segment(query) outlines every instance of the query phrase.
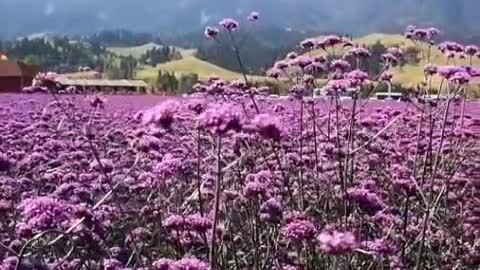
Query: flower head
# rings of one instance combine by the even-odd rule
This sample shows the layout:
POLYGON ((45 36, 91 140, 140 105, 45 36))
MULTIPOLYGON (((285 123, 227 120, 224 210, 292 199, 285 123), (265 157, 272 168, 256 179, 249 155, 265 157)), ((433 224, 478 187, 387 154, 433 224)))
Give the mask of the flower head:
POLYGON ((210 219, 202 216, 203 215, 197 214, 193 214, 188 216, 185 218, 185 223, 187 227, 191 230, 201 233, 205 233, 206 232, 212 227, 212 223, 210 219))
POLYGON ((167 228, 170 229, 178 230, 182 229, 185 222, 184 218, 182 216, 178 215, 171 215, 163 221, 162 225, 167 228))
POLYGON ((380 75, 379 80, 385 82, 391 82, 393 78, 393 73, 389 71, 385 71, 380 75))
POLYGON ((320 249, 324 252, 328 254, 336 255, 340 255, 352 252, 357 246, 356 242, 355 237, 351 232, 341 232, 336 231, 332 232, 323 232, 318 236, 318 240, 320 244, 320 249))
POLYGON ((301 44, 300 44, 302 48, 307 49, 313 49, 315 45, 315 40, 313 39, 307 39, 303 41, 302 40, 301 44))
POLYGON ((214 108, 208 109, 201 114, 198 118, 198 122, 200 127, 204 128, 215 134, 224 134, 231 130, 240 130, 242 125, 240 115, 237 111, 235 107, 230 105, 225 105, 214 108))
POLYGON ((363 58, 370 57, 371 55, 370 51, 367 48, 356 46, 349 49, 346 54, 347 56, 351 56, 363 58))
POLYGON ((386 206, 382 199, 375 193, 371 191, 364 188, 351 188, 347 190, 347 198, 357 203, 360 207, 366 211, 371 213, 375 213, 385 208, 386 206))
POLYGON ((352 86, 359 86, 368 80, 369 74, 364 71, 360 70, 356 69, 358 70, 354 70, 346 74, 346 78, 351 80, 352 86))
POLYGON ((337 71, 344 72, 350 68, 350 64, 346 61, 342 59, 335 59, 337 60, 333 60, 330 65, 333 69, 337 71))
POLYGON ((430 76, 436 74, 438 71, 438 67, 436 65, 432 64, 427 64, 424 68, 424 72, 425 74, 430 76))
POLYGON ((174 101, 166 101, 151 109, 146 111, 143 116, 143 123, 148 124, 152 123, 167 129, 171 126, 174 121, 174 116, 178 109, 178 103, 174 101))
POLYGON ((218 28, 214 27, 206 27, 204 33, 206 37, 210 39, 214 39, 218 34, 219 32, 218 28))
POLYGON ((271 222, 275 222, 281 220, 283 216, 283 208, 281 204, 278 200, 274 198, 270 198, 270 199, 263 203, 260 208, 260 218, 263 220, 271 222))
POLYGON ((252 11, 248 17, 248 20, 252 22, 253 23, 259 20, 260 16, 259 12, 254 11, 253 13, 252 11))
POLYGON ((209 264, 205 262, 195 258, 184 258, 182 259, 171 263, 169 270, 208 270, 210 269, 209 264))
POLYGON ((19 207, 22 211, 22 222, 27 226, 33 230, 41 230, 56 229, 69 219, 72 209, 70 205, 65 202, 49 197, 35 197, 37 198, 27 199, 22 202, 19 207))
POLYGON ((300 242, 307 241, 313 239, 316 233, 316 229, 314 224, 309 221, 305 220, 293 220, 292 222, 288 223, 286 227, 284 229, 284 233, 287 238, 292 241, 296 242, 300 242))
POLYGON ((238 22, 231 18, 226 18, 222 20, 221 20, 219 24, 228 31, 231 32, 235 31, 238 27, 239 26, 238 22))
POLYGON ((278 119, 270 115, 266 114, 258 114, 252 121, 252 128, 259 134, 263 137, 267 139, 277 140, 278 141, 281 137, 282 129, 278 120, 278 119))

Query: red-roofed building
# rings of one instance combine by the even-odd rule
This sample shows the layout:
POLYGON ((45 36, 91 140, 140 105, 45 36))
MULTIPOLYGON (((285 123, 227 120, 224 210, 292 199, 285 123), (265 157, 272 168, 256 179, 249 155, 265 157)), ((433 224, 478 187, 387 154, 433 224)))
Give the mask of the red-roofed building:
POLYGON ((33 79, 40 70, 38 66, 33 66, 20 62, 5 60, 0 60, 0 92, 16 92, 21 91, 23 87, 31 85, 33 79))

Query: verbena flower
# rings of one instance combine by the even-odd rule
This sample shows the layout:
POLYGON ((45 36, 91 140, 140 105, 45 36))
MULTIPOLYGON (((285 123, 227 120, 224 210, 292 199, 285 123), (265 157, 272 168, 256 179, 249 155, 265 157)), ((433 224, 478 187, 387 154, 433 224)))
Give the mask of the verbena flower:
POLYGON ((380 197, 375 193, 367 189, 363 188, 351 188, 347 190, 347 198, 357 203, 360 207, 368 212, 372 212, 374 213, 383 209, 387 206, 380 197))
POLYGON ((393 78, 393 73, 389 71, 385 71, 380 75, 379 80, 382 81, 387 82, 391 82, 393 78))
POLYGON ((251 128, 257 132, 263 137, 267 139, 271 139, 277 141, 281 139, 281 137, 282 129, 278 120, 278 119, 270 115, 266 114, 260 114, 255 116, 251 123, 251 128))
POLYGON ((270 222, 277 222, 281 220, 283 216, 283 208, 281 204, 278 200, 274 198, 270 198, 260 206, 260 218, 263 220, 270 222))
POLYGON ((219 24, 225 29, 230 32, 232 32, 238 29, 239 25, 239 23, 233 19, 231 18, 226 18, 222 20, 221 20, 219 24))
POLYGON ((215 36, 217 36, 219 32, 218 28, 214 27, 206 27, 205 30, 204 34, 206 38, 213 39, 217 37, 215 36))
POLYGON ((350 67, 350 64, 346 61, 342 59, 335 59, 337 60, 333 60, 330 65, 332 69, 343 72, 347 71, 350 67))
POLYGON ((248 17, 248 20, 252 22, 253 23, 258 21, 260 17, 260 13, 255 11, 253 13, 252 11, 248 17))
POLYGON ((307 49, 313 49, 315 45, 315 40, 313 39, 307 39, 303 41, 302 40, 301 44, 300 44, 302 48, 307 49))
POLYGON ((177 112, 179 106, 176 101, 166 101, 151 109, 144 112, 143 119, 144 124, 154 124, 162 127, 166 129, 170 128, 174 121, 174 117, 177 112))
POLYGON ((332 232, 323 232, 319 234, 318 239, 320 245, 320 249, 324 252, 328 254, 336 255, 340 255, 347 254, 353 251, 357 246, 356 240, 354 235, 350 232, 342 232, 334 231, 332 232))
POLYGON ((305 220, 294 220, 289 223, 288 223, 284 229, 284 234, 290 241, 299 242, 310 241, 315 237, 316 231, 315 225, 309 221, 305 220))
POLYGON ((424 68, 424 72, 425 74, 430 76, 435 75, 438 71, 438 67, 436 65, 432 64, 426 64, 424 68))
POLYGON ((237 110, 234 106, 228 105, 224 105, 214 108, 208 109, 201 114, 198 118, 198 122, 200 127, 204 128, 212 133, 221 135, 231 130, 239 131, 242 126, 242 122, 241 117, 237 110))
POLYGON ((59 229, 67 221, 71 218, 72 206, 63 201, 49 197, 37 197, 22 201, 19 207, 22 217, 22 221, 24 225, 34 231, 39 231, 53 229, 59 229))
POLYGON ((208 218, 201 216, 203 215, 197 214, 191 214, 193 215, 188 215, 185 219, 185 223, 187 228, 194 231, 201 233, 204 233, 211 229, 212 225, 212 221, 208 218))
POLYGON ((173 262, 170 266, 169 270, 208 270, 210 269, 209 264, 205 262, 195 258, 183 258, 183 259, 173 262))
POLYGON ((179 215, 170 215, 169 217, 164 220, 162 224, 165 228, 175 230, 182 230, 185 223, 185 221, 183 217, 179 215))
POLYGON ((153 268, 156 270, 169 270, 172 268, 170 268, 174 261, 170 259, 162 258, 157 260, 153 263, 153 268))

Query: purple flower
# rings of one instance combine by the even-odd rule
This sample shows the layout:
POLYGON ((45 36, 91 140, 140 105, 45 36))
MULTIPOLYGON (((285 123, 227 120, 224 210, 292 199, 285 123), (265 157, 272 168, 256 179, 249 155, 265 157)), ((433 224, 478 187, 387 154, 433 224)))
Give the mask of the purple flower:
POLYGON ((380 75, 379 80, 385 82, 391 82, 393 78, 393 73, 389 71, 385 71, 380 75))
POLYGON ((208 270, 210 269, 209 264, 205 262, 195 258, 183 258, 183 259, 173 262, 170 266, 169 270, 208 270))
POLYGON ((432 40, 433 39, 434 39, 440 34, 440 30, 439 30, 436 28, 432 27, 427 29, 428 33, 428 38, 432 40))
POLYGON ((229 18, 224 18, 226 19, 221 20, 219 24, 223 27, 228 31, 231 32, 235 31, 238 27, 239 26, 238 22, 233 19, 229 18))
POLYGON ((447 51, 455 53, 462 52, 464 51, 464 47, 461 45, 455 42, 449 41, 445 41, 447 42, 440 43, 438 47, 440 51, 444 52, 447 51))
POLYGON ((422 40, 426 39, 429 35, 429 31, 425 29, 415 29, 413 32, 413 36, 417 39, 422 40))
POLYGON ((323 64, 319 62, 315 62, 315 61, 311 63, 304 68, 305 71, 312 74, 315 74, 326 71, 327 69, 327 67, 323 64))
POLYGON ((143 116, 143 121, 146 125, 152 123, 160 126, 166 129, 169 129, 174 121, 174 116, 178 109, 178 103, 174 101, 165 101, 159 105, 145 112, 143 116))
POLYGON ((332 47, 336 45, 340 44, 344 41, 343 40, 341 37, 334 35, 331 35, 324 37, 321 42, 323 44, 328 47, 332 47))
POLYGON ((206 27, 205 31, 204 33, 207 38, 212 39, 216 38, 216 36, 217 36, 219 32, 218 28, 214 27, 206 27))
POLYGON ((302 41, 300 45, 301 45, 301 47, 305 49, 309 49, 309 50, 314 48, 315 44, 315 40, 313 39, 307 39, 303 41, 302 41))
POLYGON ((283 216, 283 208, 281 204, 278 200, 274 198, 270 198, 270 199, 263 203, 260 208, 260 218, 263 220, 270 222, 276 222, 281 220, 283 216))
POLYGON ((347 198, 356 203, 359 204, 360 208, 370 213, 374 213, 379 211, 385 208, 386 206, 382 199, 375 193, 367 189, 363 188, 349 188, 347 191, 347 198))
POLYGON ((281 70, 284 70, 289 67, 289 63, 286 61, 280 60, 282 61, 278 61, 274 64, 274 68, 281 70))
POLYGON ((253 13, 252 11, 248 17, 248 20, 252 22, 253 23, 259 20, 260 16, 259 12, 254 11, 253 13))
POLYGON ((390 64, 394 65, 398 63, 398 59, 394 54, 390 53, 384 53, 383 55, 382 53, 382 57, 381 55, 383 61, 390 64))
POLYGON ((347 79, 341 79, 337 80, 331 80, 321 89, 324 91, 328 94, 331 95, 336 94, 339 92, 344 92, 348 89, 352 87, 352 83, 351 80, 347 79))
POLYGON ((95 108, 104 108, 104 104, 106 103, 106 99, 103 97, 99 95, 94 95, 89 97, 88 96, 87 100, 92 107, 95 108))
POLYGON ((417 26, 412 25, 408 25, 406 29, 406 33, 413 33, 415 31, 416 27, 417 26))
POLYGON ((10 159, 4 154, 0 152, 0 172, 3 171, 8 171, 11 167, 13 165, 10 159))
POLYGON ((438 67, 436 65, 432 64, 427 64, 424 68, 424 73, 427 75, 431 76, 437 73, 438 71, 438 67))
POLYGON ((336 255, 340 255, 352 252, 356 248, 357 244, 354 235, 350 232, 341 232, 336 231, 332 232, 323 232, 318 236, 318 240, 320 244, 320 249, 324 252, 328 254, 336 255))
POLYGON ((396 57, 397 58, 401 58, 403 55, 403 53, 401 49, 396 47, 392 47, 387 49, 387 53, 389 53, 396 57))
POLYGON ((450 81, 461 85, 466 84, 470 81, 471 77, 469 73, 465 71, 460 71, 458 72, 457 72, 450 77, 449 80, 450 81))
POLYGON ((22 202, 19 207, 22 211, 22 223, 33 230, 39 230, 39 231, 51 229, 58 229, 64 222, 68 221, 71 216, 72 207, 65 202, 49 197, 38 197, 31 199, 27 199, 22 202))
POLYGON ((172 215, 170 216, 164 220, 162 224, 165 228, 175 230, 179 230, 183 229, 183 224, 184 226, 185 221, 183 217, 179 215, 172 215))
POLYGON ((344 72, 350 68, 350 64, 346 61, 342 59, 336 59, 331 62, 330 66, 337 71, 344 72))
POLYGON ((286 59, 292 60, 298 57, 298 54, 295 52, 291 52, 287 54, 286 59))
POLYGON ((258 114, 252 121, 252 128, 257 132, 263 137, 267 139, 277 140, 276 141, 280 140, 282 131, 280 124, 278 120, 272 116, 267 114, 258 114))
POLYGON ((480 50, 478 49, 480 48, 474 45, 470 45, 465 47, 465 54, 470 55, 468 56, 473 56, 477 54, 480 50))
POLYGON ((104 262, 104 270, 119 270, 123 269, 123 264, 119 261, 115 259, 105 259, 104 262))
POLYGON ((315 237, 316 231, 315 225, 309 221, 305 220, 294 220, 287 224, 287 225, 284 229, 284 233, 287 238, 291 241, 298 242, 309 241, 315 237))
POLYGON ((283 71, 280 69, 276 68, 272 68, 267 71, 267 76, 272 78, 277 79, 282 75, 283 71))
POLYGON ((225 133, 231 130, 237 131, 241 129, 242 123, 240 115, 235 107, 231 105, 224 105, 219 107, 215 108, 208 109, 201 114, 198 119, 199 126, 208 130, 212 133, 220 135, 225 133))
POLYGON ((459 72, 464 72, 465 70, 465 68, 457 66, 442 66, 438 68, 438 74, 446 79, 450 79, 453 75, 459 72))
POLYGON ((291 66, 297 66, 303 69, 304 68, 313 62, 313 60, 311 57, 305 56, 299 56, 289 62, 291 66))
POLYGON ((153 266, 155 270, 170 270, 170 266, 172 265, 174 261, 170 259, 162 258, 158 260, 156 260, 153 264, 153 266))
POLYGON ((394 248, 390 242, 385 239, 376 239, 372 241, 367 241, 361 244, 365 246, 368 251, 369 251, 374 253, 378 255, 388 255, 392 254, 393 251, 394 253, 394 248))
POLYGON ((369 76, 365 71, 360 70, 356 69, 358 70, 354 70, 346 74, 346 78, 351 80, 353 86, 358 86, 364 83, 364 82, 368 80, 369 76))
POLYGON ((212 227, 212 223, 211 220, 199 214, 191 214, 193 215, 188 215, 185 219, 185 223, 187 227, 191 230, 201 233, 204 233, 208 231, 212 227))
POLYGON ((360 57, 363 58, 370 57, 371 55, 370 51, 367 48, 361 47, 356 46, 349 49, 346 54, 348 56, 360 57))
POLYGON ((265 195, 267 189, 267 185, 264 183, 257 181, 249 181, 245 186, 243 191, 246 198, 258 198, 256 197, 261 196, 265 195))

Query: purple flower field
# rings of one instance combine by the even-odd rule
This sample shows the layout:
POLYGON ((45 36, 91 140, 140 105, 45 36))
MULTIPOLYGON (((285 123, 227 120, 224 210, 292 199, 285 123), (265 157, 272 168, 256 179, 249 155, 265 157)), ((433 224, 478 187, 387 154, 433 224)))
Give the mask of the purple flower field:
MULTIPOLYGON (((54 73, 39 74, 27 92, 43 92, 51 94, 0 95, 0 270, 39 269, 119 270, 124 269, 182 270, 249 269, 262 270, 367 269, 480 269, 480 103, 467 100, 470 79, 480 75, 477 68, 447 65, 464 50, 471 58, 479 52, 478 47, 466 47, 447 41, 439 46, 446 54, 446 66, 425 65, 425 78, 416 89, 400 95, 403 101, 382 101, 370 100, 379 86, 387 86, 389 96, 392 92, 392 69, 402 58, 401 48, 390 48, 381 58, 382 69, 378 75, 362 71, 362 59, 371 55, 368 49, 353 44, 345 37, 327 36, 319 40, 306 40, 300 44, 303 51, 290 53, 267 73, 274 79, 288 79, 293 81, 289 98, 269 96, 269 87, 253 87, 245 73, 243 81, 227 82, 215 77, 194 87, 196 94, 186 98, 170 98, 150 96, 105 96, 61 95, 54 73), (328 57, 309 57, 307 53, 314 48, 325 50, 328 57), (440 76, 442 81, 438 90, 432 86, 433 76, 440 76), (338 46, 348 51, 338 58, 338 46)), ((233 18, 220 21, 223 32, 211 26, 204 31, 207 38, 219 43, 223 35, 229 35, 233 43, 232 48, 242 68, 240 48, 233 35, 240 26, 233 18)), ((414 44, 432 49, 439 32, 436 28, 421 29, 410 26, 405 34, 414 44)), ((249 24, 257 24, 261 14, 254 12, 248 18, 249 24)))
POLYGON ((213 256, 219 269, 350 269, 402 269, 415 265, 421 244, 425 245, 422 256, 428 268, 477 265, 479 259, 478 242, 478 206, 479 154, 478 141, 479 103, 467 103, 463 122, 460 127, 461 102, 452 102, 442 136, 442 118, 431 119, 412 104, 403 102, 371 101, 362 107, 362 100, 355 101, 358 113, 352 125, 353 101, 339 103, 337 108, 326 99, 300 102, 296 99, 279 100, 258 96, 255 102, 262 114, 255 114, 254 105, 247 99, 241 104, 211 98, 170 98, 147 96, 105 96, 98 100, 75 96, 25 95, 0 95, 0 222, 2 269, 208 269, 213 256))

